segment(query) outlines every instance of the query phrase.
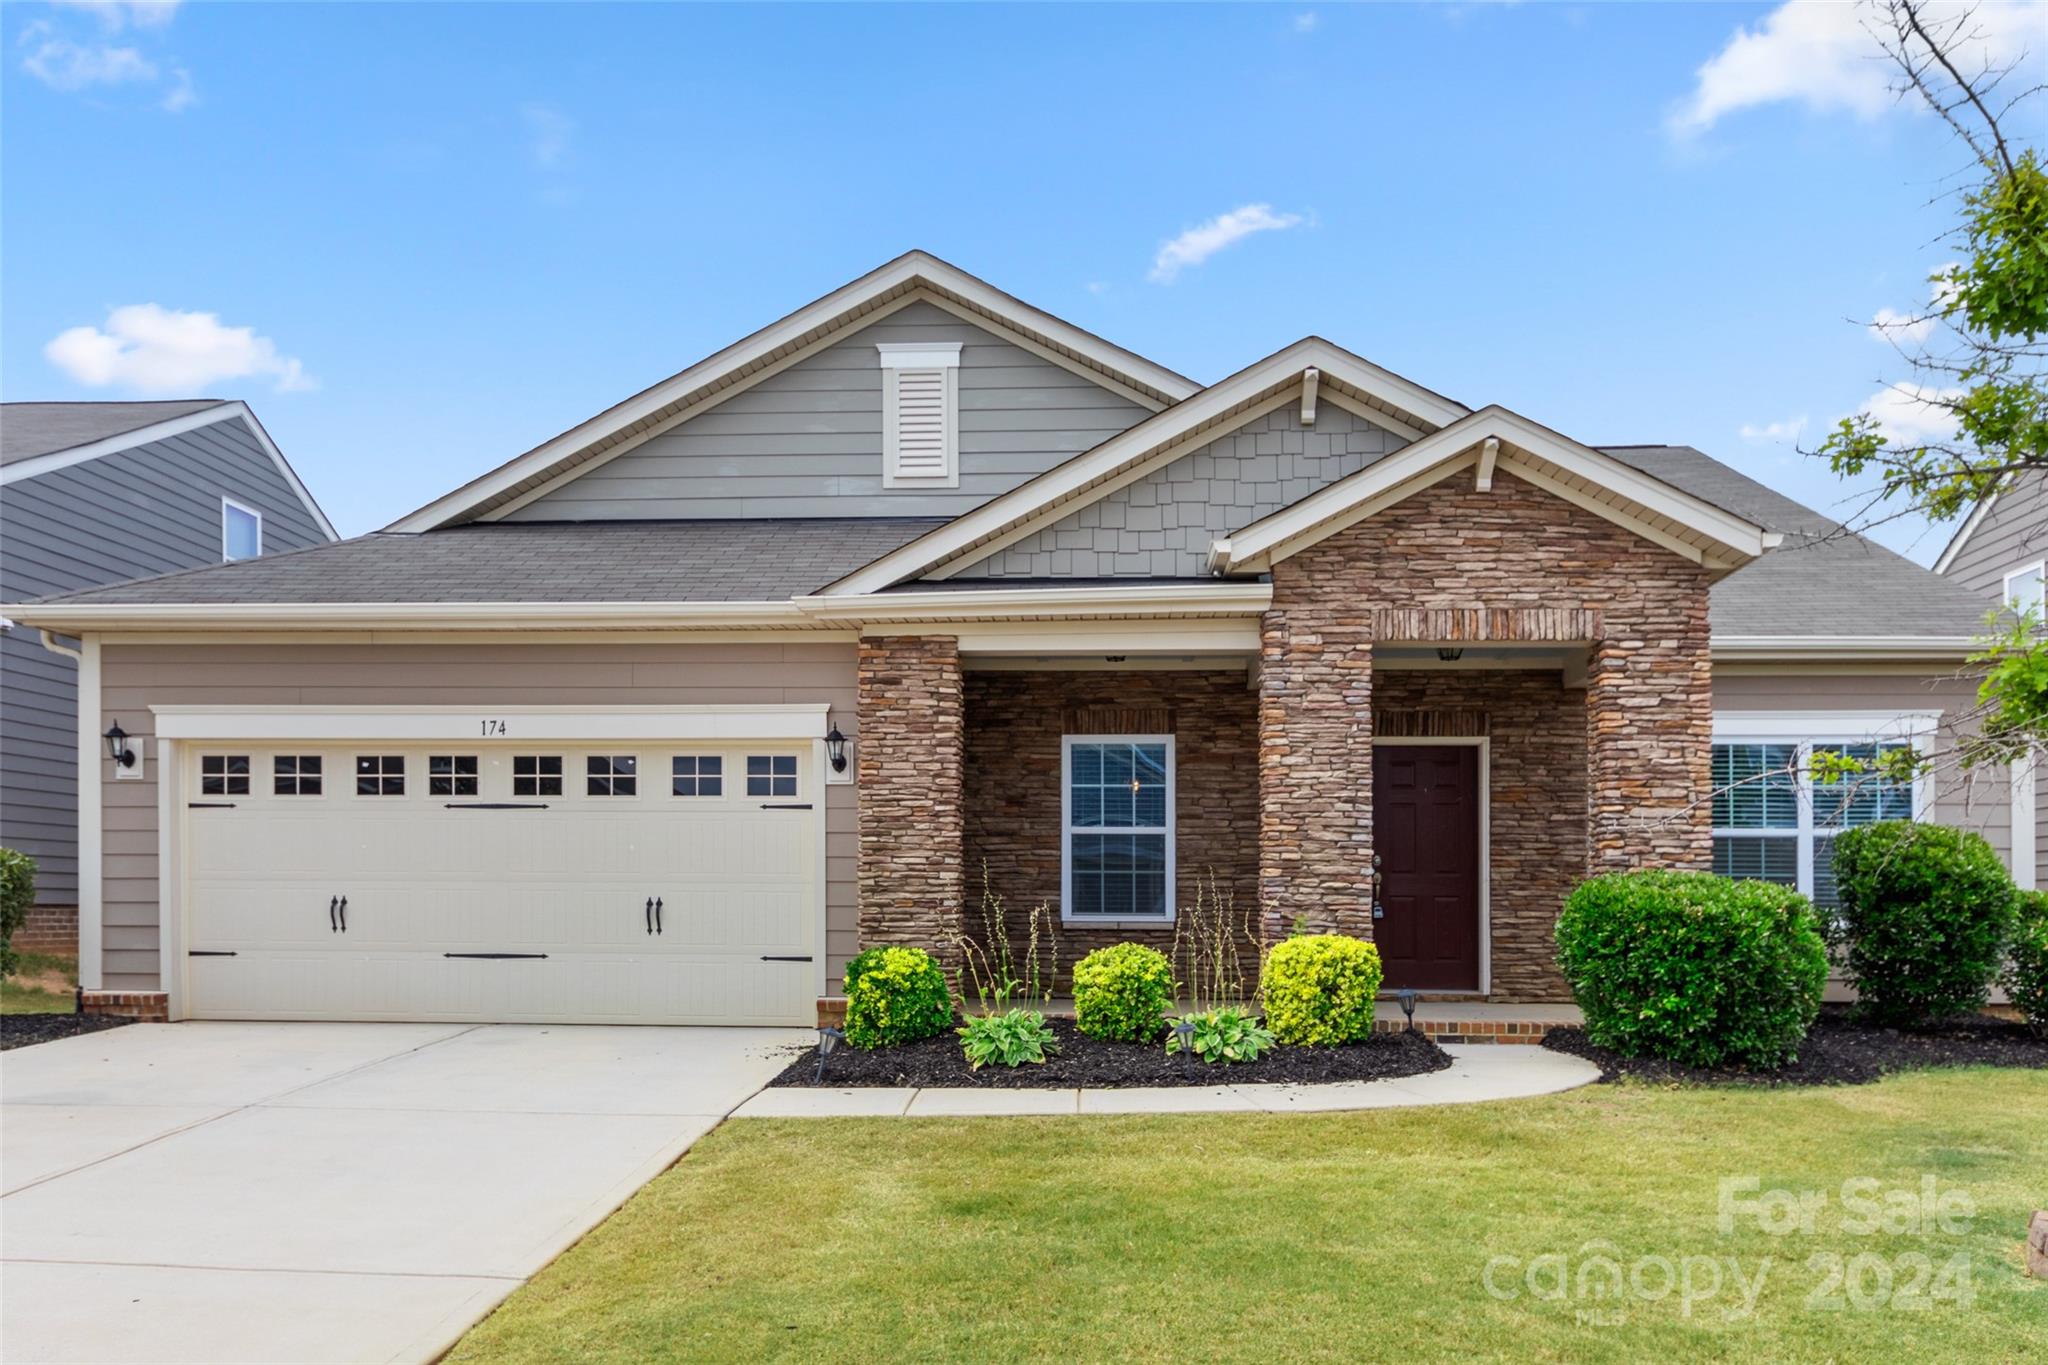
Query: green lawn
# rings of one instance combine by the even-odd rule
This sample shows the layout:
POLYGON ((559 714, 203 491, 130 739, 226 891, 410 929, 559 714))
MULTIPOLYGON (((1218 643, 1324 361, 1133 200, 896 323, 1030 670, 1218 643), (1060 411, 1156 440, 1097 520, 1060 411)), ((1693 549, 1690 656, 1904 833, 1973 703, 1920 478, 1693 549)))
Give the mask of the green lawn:
POLYGON ((17 974, 0 981, 0 1014, 71 1013, 75 1009, 76 961, 70 957, 50 954, 22 953, 17 974))
MULTIPOLYGON (((2048 1204, 2048 1073, 1975 1070, 1909 1074, 1872 1086, 1773 1092, 1599 1086, 1532 1102, 1325 1116, 781 1121, 730 1121, 468 1335, 452 1362, 598 1360, 1443 1360, 2039 1360, 2048 1336, 2048 1284, 2023 1277, 2022 1240, 2028 1210, 2048 1204), (1973 1201, 1975 1214, 1954 1231, 1855 1233, 1839 1187, 1856 1176, 1917 1195, 1926 1176, 1973 1201), (1769 1236, 1744 1217, 1731 1235, 1717 1229, 1721 1179, 1751 1176, 1770 1189, 1825 1191, 1812 1231, 1769 1236), (1605 1253, 1655 1293, 1689 1264, 1695 1295, 1578 1297, 1583 1262, 1605 1253), (1527 1266, 1545 1254, 1566 1257, 1574 1289, 1561 1300, 1531 1295, 1527 1266), (1856 1296, 1829 1293, 1826 1256, 1857 1264, 1856 1296), (1762 1290, 1745 1315, 1730 1266, 1762 1290), (1707 1259, 1712 1258, 1723 1287, 1709 1297, 1707 1259)), ((1554 1283, 1555 1261, 1537 1263, 1538 1288, 1554 1283)))

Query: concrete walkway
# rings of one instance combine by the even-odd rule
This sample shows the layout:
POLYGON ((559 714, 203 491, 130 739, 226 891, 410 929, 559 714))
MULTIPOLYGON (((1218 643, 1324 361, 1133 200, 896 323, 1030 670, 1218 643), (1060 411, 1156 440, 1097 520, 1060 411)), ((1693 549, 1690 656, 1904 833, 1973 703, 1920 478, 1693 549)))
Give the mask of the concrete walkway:
POLYGON ((1598 1069, 1584 1060, 1534 1046, 1450 1045, 1443 1048, 1455 1059, 1452 1068, 1400 1079, 1306 1085, 1253 1084, 1105 1089, 854 1088, 836 1090, 780 1087, 762 1090, 734 1111, 735 1118, 844 1117, 936 1117, 1147 1113, 1307 1112, 1399 1108, 1525 1098, 1573 1089, 1598 1079, 1598 1069))
POLYGON ((0 1058, 0 1352, 7 1361, 426 1361, 434 1358, 520 1284, 603 1219, 782 1068, 811 1030, 344 1024, 191 1023, 132 1026, 12 1051, 0 1058))

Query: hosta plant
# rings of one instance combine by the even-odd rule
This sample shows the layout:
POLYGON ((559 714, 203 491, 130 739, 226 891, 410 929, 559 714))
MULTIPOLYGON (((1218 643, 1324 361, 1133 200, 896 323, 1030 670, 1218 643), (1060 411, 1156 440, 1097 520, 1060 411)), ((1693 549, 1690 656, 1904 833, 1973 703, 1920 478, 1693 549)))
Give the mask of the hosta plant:
MULTIPOLYGON (((1194 1026, 1185 1046, 1206 1063, 1232 1063, 1253 1061, 1275 1045, 1274 1035, 1248 1010, 1234 1006, 1221 1006, 1205 1012, 1183 1016, 1182 1022, 1194 1026)), ((1177 1030, 1168 1035, 1167 1048, 1170 1054, 1183 1050, 1182 1033, 1177 1030)))
POLYGON ((1046 1023, 1043 1013, 1033 1010, 1016 1008, 1000 1014, 990 1013, 972 1017, 957 1031, 963 1040, 963 1052, 973 1070, 991 1064, 1014 1067, 1029 1063, 1043 1063, 1056 1046, 1054 1033, 1046 1023))

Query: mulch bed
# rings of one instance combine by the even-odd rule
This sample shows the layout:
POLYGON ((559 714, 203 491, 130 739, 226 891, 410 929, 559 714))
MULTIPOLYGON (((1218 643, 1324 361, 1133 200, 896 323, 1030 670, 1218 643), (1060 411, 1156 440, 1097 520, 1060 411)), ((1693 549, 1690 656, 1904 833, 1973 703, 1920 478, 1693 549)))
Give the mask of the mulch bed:
MULTIPOLYGON (((1365 1041, 1333 1048, 1276 1047, 1253 1063, 1207 1064, 1192 1059, 1184 1070, 1180 1055, 1166 1053, 1163 1039, 1151 1045, 1098 1040, 1080 1034, 1070 1018, 1047 1020, 1057 1039, 1057 1049, 1044 1064, 969 1069, 958 1038, 952 1031, 919 1042, 865 1051, 842 1045, 833 1052, 825 1068, 824 1088, 890 1087, 1063 1088, 1175 1087, 1254 1083, 1312 1083, 1386 1079, 1427 1073, 1450 1067, 1451 1057, 1419 1033, 1377 1034, 1365 1041)), ((772 1081, 771 1086, 809 1087, 818 1084, 816 1050, 808 1050, 772 1081)))
POLYGON ((1926 1030, 1910 1031, 1872 1027, 1853 1021, 1845 1007, 1826 1006, 1792 1065, 1766 1072, 1734 1066, 1698 1068, 1652 1058, 1627 1057, 1591 1043, 1582 1027, 1553 1029, 1542 1042, 1545 1047, 1589 1060, 1601 1068, 1601 1082, 1628 1080, 1663 1084, 1782 1086, 1867 1084, 1893 1072, 1928 1067, 1986 1066, 2048 1069, 2048 1041, 2019 1024, 1979 1014, 1926 1030))
POLYGON ((98 1015, 25 1013, 0 1015, 0 1052, 12 1049, 127 1025, 136 1021, 125 1017, 98 1015))

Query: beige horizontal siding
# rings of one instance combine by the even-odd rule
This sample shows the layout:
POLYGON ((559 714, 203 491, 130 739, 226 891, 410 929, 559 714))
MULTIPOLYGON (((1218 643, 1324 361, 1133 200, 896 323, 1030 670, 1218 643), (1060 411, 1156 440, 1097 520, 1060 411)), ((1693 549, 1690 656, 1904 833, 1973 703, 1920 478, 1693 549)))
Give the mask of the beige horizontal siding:
MULTIPOLYGON (((717 705, 826 702, 843 732, 856 734, 854 646, 844 643, 560 643, 447 644, 109 644, 102 648, 102 729, 116 717, 147 754, 144 780, 102 782, 105 843, 103 862, 104 985, 109 990, 160 990, 157 771, 152 705, 717 705)), ((827 971, 833 983, 856 946, 856 803, 852 785, 825 787, 827 843, 827 971)))

